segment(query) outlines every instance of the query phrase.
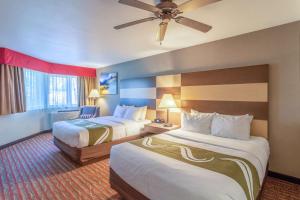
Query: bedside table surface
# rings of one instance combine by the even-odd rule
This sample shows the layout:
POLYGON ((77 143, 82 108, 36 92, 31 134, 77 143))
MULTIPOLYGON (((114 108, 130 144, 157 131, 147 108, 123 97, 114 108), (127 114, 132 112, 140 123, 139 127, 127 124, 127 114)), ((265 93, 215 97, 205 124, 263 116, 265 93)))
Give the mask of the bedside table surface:
POLYGON ((180 127, 177 125, 173 125, 170 127, 165 127, 163 123, 149 123, 151 124, 146 124, 145 127, 148 126, 146 127, 157 128, 168 130, 172 130, 177 129, 180 127))

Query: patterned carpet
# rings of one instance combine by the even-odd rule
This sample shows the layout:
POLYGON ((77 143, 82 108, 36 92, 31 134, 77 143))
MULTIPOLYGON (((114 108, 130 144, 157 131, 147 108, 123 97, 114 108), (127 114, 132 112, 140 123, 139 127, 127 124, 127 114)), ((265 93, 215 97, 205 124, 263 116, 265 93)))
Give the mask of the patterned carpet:
MULTIPOLYGON (((109 163, 108 159, 82 167, 76 165, 65 158, 53 144, 51 134, 43 134, 36 137, 9 147, 0 151, 0 172, 1 176, 0 183, 0 199, 59 199, 107 199, 111 200, 116 199, 120 199, 119 195, 109 187, 109 163)), ((300 186, 295 184, 268 177, 263 193, 263 200, 281 200, 285 199, 292 200, 300 200, 300 186)))

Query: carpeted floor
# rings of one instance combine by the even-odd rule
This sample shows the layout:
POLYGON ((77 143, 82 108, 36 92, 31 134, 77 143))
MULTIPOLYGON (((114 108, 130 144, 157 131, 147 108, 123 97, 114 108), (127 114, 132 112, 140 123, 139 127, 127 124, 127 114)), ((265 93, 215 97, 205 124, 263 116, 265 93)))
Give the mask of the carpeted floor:
MULTIPOLYGON (((69 199, 120 199, 119 195, 109 187, 109 163, 108 159, 82 167, 76 165, 65 158, 53 144, 51 134, 43 134, 36 137, 9 147, 0 151, 0 172, 1 176, 0 183, 0 199, 69 199)), ((300 186, 295 184, 268 177, 263 193, 263 200, 281 200, 285 199, 294 200, 300 200, 300 186)))

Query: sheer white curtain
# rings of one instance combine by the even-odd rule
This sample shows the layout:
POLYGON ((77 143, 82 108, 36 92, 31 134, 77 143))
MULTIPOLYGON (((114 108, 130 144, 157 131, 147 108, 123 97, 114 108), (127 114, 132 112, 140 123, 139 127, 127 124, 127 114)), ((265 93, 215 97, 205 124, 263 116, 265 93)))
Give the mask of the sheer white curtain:
POLYGON ((49 101, 47 106, 56 108, 57 107, 74 107, 78 105, 78 101, 77 82, 77 77, 73 76, 53 75, 49 75, 48 98, 49 101))
POLYGON ((26 106, 27 110, 47 109, 56 108, 76 107, 78 104, 78 99, 77 78, 76 76, 54 75, 31 70, 24 70, 25 78, 25 86, 26 102, 26 106))
POLYGON ((45 94, 45 90, 47 83, 46 85, 47 74, 40 72, 25 69, 24 72, 25 86, 26 106, 26 110, 32 110, 45 109, 47 104, 47 97, 45 94))

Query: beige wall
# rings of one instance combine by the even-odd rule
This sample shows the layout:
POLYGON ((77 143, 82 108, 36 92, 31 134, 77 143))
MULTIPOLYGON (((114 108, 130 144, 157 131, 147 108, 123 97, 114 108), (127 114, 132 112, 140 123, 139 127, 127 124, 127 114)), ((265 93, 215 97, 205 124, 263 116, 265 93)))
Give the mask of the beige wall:
MULTIPOLYGON (((270 64, 270 109, 269 113, 270 119, 270 142, 271 148, 270 169, 273 171, 300 178, 300 73, 300 22, 296 22, 289 24, 280 26, 239 36, 183 49, 111 66, 104 68, 98 70, 98 75, 103 71, 115 71, 119 73, 119 79, 134 77, 155 75, 160 74, 172 74, 180 72, 195 71, 260 64, 270 64)), ((110 114, 119 101, 119 95, 111 95, 100 99, 101 108, 104 115, 110 114)))
POLYGON ((43 131, 51 129, 51 124, 50 113, 45 111, 41 111, 37 110, 38 111, 30 111, 21 113, 17 113, 8 115, 1 115, 0 118, 0 146, 7 144, 43 131))

